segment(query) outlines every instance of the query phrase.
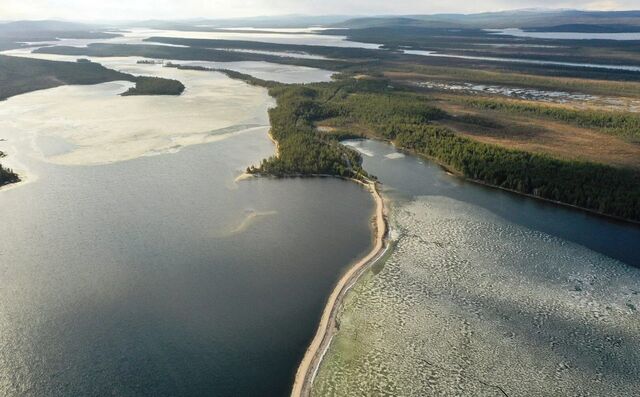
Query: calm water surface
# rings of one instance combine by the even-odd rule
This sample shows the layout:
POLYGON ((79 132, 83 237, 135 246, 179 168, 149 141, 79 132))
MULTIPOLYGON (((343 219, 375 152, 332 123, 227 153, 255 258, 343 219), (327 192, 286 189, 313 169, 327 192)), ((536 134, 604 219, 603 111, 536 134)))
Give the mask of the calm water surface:
POLYGON ((421 160, 401 154, 386 144, 367 141, 349 141, 365 155, 364 168, 380 176, 392 200, 390 219, 393 248, 384 260, 373 266, 354 286, 345 299, 337 320, 340 325, 322 364, 313 387, 313 396, 350 396, 377 395, 412 396, 555 396, 560 395, 635 396, 640 394, 640 351, 636 348, 640 342, 640 269, 623 263, 638 265, 639 228, 612 223, 603 219, 464 182, 421 160))
POLYGON ((266 111, 271 102, 265 90, 245 85, 216 73, 178 71, 135 64, 135 59, 104 59, 108 65, 146 75, 170 73, 184 82, 188 90, 180 97, 119 97, 128 84, 116 82, 93 86, 63 87, 22 95, 0 103, 0 112, 6 116, 0 149, 10 154, 3 162, 19 170, 27 182, 0 192, 0 214, 6 235, 0 243, 0 395, 68 396, 115 395, 192 396, 287 395, 298 363, 314 331, 326 297, 346 266, 370 249, 373 203, 369 193, 358 185, 334 179, 235 180, 247 166, 273 154, 274 147, 267 137, 266 111))
POLYGON ((640 226, 614 221, 584 212, 539 201, 465 181, 447 174, 438 166, 413 156, 404 155, 388 144, 366 140, 345 141, 363 154, 365 169, 380 178, 380 181, 391 189, 405 196, 444 196, 481 207, 513 223, 576 243, 636 267, 640 267, 640 226))

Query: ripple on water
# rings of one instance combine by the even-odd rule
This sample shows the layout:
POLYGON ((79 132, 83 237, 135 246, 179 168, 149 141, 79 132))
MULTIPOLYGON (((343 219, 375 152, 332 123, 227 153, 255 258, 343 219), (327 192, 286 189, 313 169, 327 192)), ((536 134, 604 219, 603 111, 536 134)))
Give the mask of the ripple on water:
POLYGON ((424 197, 406 204, 399 204, 393 214, 393 224, 402 234, 392 255, 379 273, 366 275, 347 298, 339 316, 340 328, 326 356, 314 385, 314 394, 319 396, 402 395, 523 395, 640 395, 640 352, 637 348, 640 342, 640 271, 577 245, 509 223, 480 208, 442 197, 424 197))

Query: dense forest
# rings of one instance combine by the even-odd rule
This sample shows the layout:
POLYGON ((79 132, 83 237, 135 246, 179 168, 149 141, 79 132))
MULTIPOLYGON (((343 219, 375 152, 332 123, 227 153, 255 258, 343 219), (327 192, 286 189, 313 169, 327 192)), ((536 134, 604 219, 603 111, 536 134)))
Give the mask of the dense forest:
POLYGON ((142 76, 136 78, 136 85, 130 88, 125 92, 121 94, 122 96, 143 95, 179 95, 184 91, 185 87, 180 81, 156 77, 150 77, 142 76))
MULTIPOLYGON (((343 136, 344 131, 366 131, 367 135, 391 141, 398 146, 433 159, 465 177, 495 186, 584 208, 616 217, 640 221, 640 173, 634 170, 617 168, 595 163, 561 160, 545 155, 513 150, 479 142, 457 135, 449 129, 431 123, 437 120, 449 117, 444 111, 430 105, 428 97, 392 86, 386 79, 355 79, 347 78, 335 82, 300 85, 280 85, 269 82, 269 93, 277 99, 277 107, 270 111, 273 137, 279 142, 279 156, 267 159, 257 168, 251 167, 250 172, 278 175, 305 174, 328 174, 346 176, 356 173, 362 173, 360 156, 338 144, 337 137, 343 136), (317 124, 336 126, 337 135, 318 131, 317 124)), ((261 84, 260 80, 237 73, 236 78, 247 79, 253 84, 261 84)))
MULTIPOLYGON (((20 180, 19 176, 12 171, 11 169, 3 167, 0 163, 0 186, 6 185, 7 184, 19 182, 20 180)), ((4 153, 0 151, 0 158, 4 157, 4 153)))

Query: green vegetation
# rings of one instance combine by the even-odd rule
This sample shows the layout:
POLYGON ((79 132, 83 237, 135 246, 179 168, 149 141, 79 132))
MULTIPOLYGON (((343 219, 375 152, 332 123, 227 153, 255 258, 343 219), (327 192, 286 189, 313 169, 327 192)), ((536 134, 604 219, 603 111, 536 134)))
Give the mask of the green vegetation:
POLYGON ((139 77, 109 69, 97 63, 91 62, 86 59, 79 59, 75 62, 65 62, 16 57, 0 55, 0 101, 13 96, 37 90, 51 88, 63 85, 87 85, 122 80, 135 82, 136 86, 121 95, 179 95, 186 89, 180 81, 154 77, 139 77))
POLYGON ((137 78, 135 87, 130 88, 125 92, 120 95, 124 96, 141 95, 179 95, 184 91, 185 87, 180 81, 169 79, 154 77, 146 77, 142 76, 137 78))
MULTIPOLYGON (((300 85, 263 84, 270 87, 269 93, 277 99, 277 107, 270 111, 273 137, 279 142, 279 156, 264 160, 259 168, 251 168, 250 172, 278 175, 305 174, 329 174, 343 176, 361 172, 361 160, 358 155, 338 145, 336 137, 329 133, 320 132, 313 126, 319 124, 336 126, 344 130, 363 129, 373 136, 392 141, 398 146, 433 159, 465 177, 495 186, 542 198, 572 205, 609 215, 632 220, 640 221, 640 173, 633 170, 616 168, 596 163, 560 160, 546 155, 508 149, 459 136, 450 130, 431 122, 448 117, 445 112, 430 105, 428 97, 391 86, 386 79, 343 79, 335 82, 300 85)), ((237 74, 236 78, 248 79, 253 84, 262 84, 260 80, 237 74)))
POLYGON ((565 122, 582 127, 598 129, 606 133, 620 136, 636 142, 640 142, 640 115, 633 113, 600 111, 588 110, 579 110, 543 104, 537 104, 525 102, 484 98, 465 97, 457 100, 473 107, 484 109, 506 111, 514 113, 527 114, 538 116, 549 119, 565 122))
POLYGON ((425 125, 407 125, 401 127, 396 136, 395 142, 399 146, 433 158, 459 172, 466 177, 500 187, 535 196, 568 204, 627 219, 640 220, 640 173, 631 170, 615 168, 599 164, 584 162, 558 160, 548 156, 503 148, 478 142, 456 135, 449 130, 441 127, 425 125))
MULTIPOLYGON (((7 184, 19 182, 20 180, 19 176, 12 171, 12 170, 8 168, 4 168, 0 163, 0 186, 6 185, 7 184)), ((4 157, 5 156, 3 152, 0 152, 0 158, 4 157)))
POLYGON ((37 90, 72 84, 82 85, 95 84, 119 80, 136 81, 134 76, 109 69, 99 64, 90 62, 62 62, 16 57, 0 55, 0 101, 12 96, 37 90))
POLYGON ((195 60, 219 62, 260 61, 282 64, 311 67, 333 70, 340 70, 359 63, 350 61, 315 59, 305 59, 258 53, 231 51, 217 49, 197 47, 174 47, 163 45, 138 45, 116 44, 92 44, 86 47, 70 47, 64 46, 42 47, 33 52, 40 53, 81 56, 103 57, 120 56, 135 56, 156 59, 195 60))

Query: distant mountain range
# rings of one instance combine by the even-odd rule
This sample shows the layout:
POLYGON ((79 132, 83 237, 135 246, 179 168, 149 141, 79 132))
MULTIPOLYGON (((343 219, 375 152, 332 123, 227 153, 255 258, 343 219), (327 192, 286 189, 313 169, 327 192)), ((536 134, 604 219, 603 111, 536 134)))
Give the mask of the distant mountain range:
POLYGON ((333 25, 335 27, 362 28, 393 26, 410 26, 440 28, 528 28, 541 28, 559 26, 566 28, 570 26, 586 29, 583 25, 599 25, 601 30, 605 30, 614 26, 640 26, 640 11, 589 11, 567 10, 519 10, 515 11, 494 12, 473 14, 444 14, 368 17, 350 19, 333 25))
POLYGON ((633 32, 640 30, 640 11, 590 11, 568 10, 528 10, 523 10, 469 14, 447 14, 384 16, 359 16, 337 15, 324 16, 290 15, 225 19, 210 19, 204 18, 172 21, 158 20, 105 22, 90 24, 47 20, 41 21, 23 21, 0 23, 0 35, 7 32, 60 31, 69 31, 94 30, 107 27, 141 27, 185 30, 189 28, 206 29, 242 27, 265 28, 299 28, 313 26, 321 26, 337 28, 363 28, 400 26, 407 27, 479 29, 520 28, 530 30, 547 31, 600 32, 606 33, 633 32))

